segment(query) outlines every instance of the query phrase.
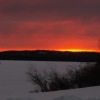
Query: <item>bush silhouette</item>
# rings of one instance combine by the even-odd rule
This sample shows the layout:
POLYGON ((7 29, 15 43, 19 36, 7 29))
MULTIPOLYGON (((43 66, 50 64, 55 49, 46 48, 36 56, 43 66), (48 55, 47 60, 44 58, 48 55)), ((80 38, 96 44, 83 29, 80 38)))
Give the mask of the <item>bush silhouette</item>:
POLYGON ((76 76, 75 74, 76 78, 75 80, 78 86, 78 87, 82 87, 95 86, 100 85, 100 63, 98 62, 94 64, 89 64, 82 68, 77 71, 75 71, 76 76))
POLYGON ((80 88, 84 87, 95 86, 100 85, 100 64, 98 61, 97 63, 91 64, 89 63, 83 67, 79 66, 81 68, 77 69, 73 69, 75 70, 71 69, 66 71, 65 73, 61 74, 60 73, 55 70, 57 69, 51 68, 49 72, 45 71, 45 70, 40 72, 34 67, 29 68, 27 74, 29 77, 33 85, 37 85, 41 92, 55 91, 59 90, 63 90, 75 88, 80 88))

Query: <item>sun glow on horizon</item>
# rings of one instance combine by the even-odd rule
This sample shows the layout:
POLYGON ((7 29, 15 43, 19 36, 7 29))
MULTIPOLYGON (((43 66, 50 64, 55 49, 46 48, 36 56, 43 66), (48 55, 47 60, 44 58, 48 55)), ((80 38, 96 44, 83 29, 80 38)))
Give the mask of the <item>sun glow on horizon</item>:
POLYGON ((59 51, 64 51, 77 52, 99 52, 96 50, 91 50, 79 49, 59 49, 59 51))
POLYGON ((27 50, 26 51, 39 50, 51 50, 52 51, 53 50, 58 51, 62 51, 62 52, 66 51, 73 52, 100 52, 100 50, 96 50, 88 49, 35 49, 31 48, 25 49, 21 48, 17 48, 13 49, 0 49, 0 52, 5 51, 23 51, 27 50))

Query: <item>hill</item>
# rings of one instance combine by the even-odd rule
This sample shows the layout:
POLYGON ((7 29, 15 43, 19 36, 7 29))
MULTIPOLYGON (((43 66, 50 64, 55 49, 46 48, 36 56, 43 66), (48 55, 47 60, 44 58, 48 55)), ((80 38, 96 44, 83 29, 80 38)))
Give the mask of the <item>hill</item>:
POLYGON ((0 60, 23 60, 38 61, 71 61, 86 62, 93 62, 100 61, 100 53, 96 52, 72 52, 66 51, 64 52, 58 51, 42 50, 34 50, 32 51, 6 51, 0 52, 0 60))

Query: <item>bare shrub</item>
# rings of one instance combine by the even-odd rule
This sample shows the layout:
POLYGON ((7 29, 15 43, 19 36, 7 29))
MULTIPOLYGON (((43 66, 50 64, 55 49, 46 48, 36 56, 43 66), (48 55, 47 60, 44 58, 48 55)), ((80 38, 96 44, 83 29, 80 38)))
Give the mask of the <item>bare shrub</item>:
POLYGON ((30 67, 28 70, 27 74, 31 81, 33 85, 37 85, 41 90, 43 92, 47 92, 48 91, 47 84, 48 84, 47 75, 46 76, 47 73, 46 72, 41 74, 35 67, 30 67))
POLYGON ((31 81, 33 85, 37 85, 41 92, 45 92, 52 91, 62 90, 74 88, 80 88, 84 87, 95 86, 100 85, 100 63, 91 64, 89 63, 83 67, 79 66, 81 67, 78 69, 77 68, 71 69, 65 69, 66 71, 65 73, 61 74, 59 72, 58 73, 56 69, 52 68, 51 68, 48 73, 46 70, 44 70, 40 72, 34 67, 30 67, 28 70, 27 74, 31 81))
POLYGON ((27 74, 31 81, 33 85, 37 85, 40 89, 42 92, 54 91, 61 90, 69 89, 73 86, 71 86, 71 81, 70 80, 64 72, 64 74, 60 74, 60 73, 55 70, 57 69, 52 68, 48 71, 50 72, 45 71, 45 70, 40 73, 39 70, 38 70, 34 67, 30 67, 28 70, 27 74))

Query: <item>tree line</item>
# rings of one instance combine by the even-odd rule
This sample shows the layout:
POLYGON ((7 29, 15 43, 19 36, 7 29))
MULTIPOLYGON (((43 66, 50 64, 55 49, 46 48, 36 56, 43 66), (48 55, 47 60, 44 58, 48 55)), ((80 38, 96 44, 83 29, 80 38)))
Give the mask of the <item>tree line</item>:
POLYGON ((34 50, 32 51, 8 51, 0 52, 0 60, 30 60, 34 61, 32 60, 36 61, 34 60, 39 61, 74 61, 87 62, 91 62, 100 61, 100 53, 96 52, 70 52, 68 51, 64 52, 58 51, 42 50, 34 50))

